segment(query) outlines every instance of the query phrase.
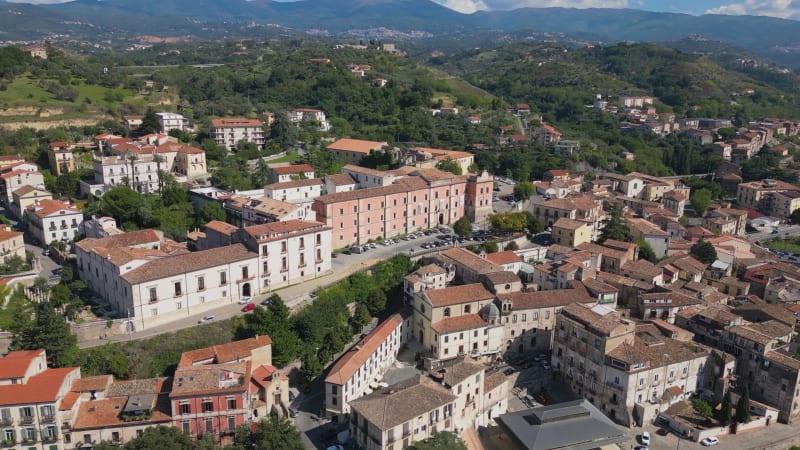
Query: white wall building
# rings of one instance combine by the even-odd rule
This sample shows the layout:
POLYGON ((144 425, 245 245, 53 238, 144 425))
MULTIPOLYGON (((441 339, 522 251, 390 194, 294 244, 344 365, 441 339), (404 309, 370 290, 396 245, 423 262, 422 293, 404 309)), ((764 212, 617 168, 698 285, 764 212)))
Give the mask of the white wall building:
POLYGON ((326 117, 325 112, 317 109, 303 108, 298 108, 289 112, 289 117, 291 122, 297 124, 298 126, 303 122, 317 122, 319 131, 326 132, 330 130, 331 126, 326 117))
POLYGON ((158 119, 163 133, 169 133, 170 130, 176 129, 181 131, 185 131, 188 125, 188 121, 185 117, 180 114, 174 113, 163 112, 159 113, 155 113, 158 119))
POLYGON ((72 241, 79 232, 83 219, 83 212, 71 203, 54 200, 42 200, 29 206, 25 211, 25 215, 31 234, 45 246, 55 241, 72 241))
POLYGON ((223 146, 230 152, 236 149, 239 142, 254 143, 259 150, 263 149, 265 141, 264 128, 262 122, 257 119, 235 118, 212 119, 209 130, 210 138, 215 140, 218 145, 223 146))

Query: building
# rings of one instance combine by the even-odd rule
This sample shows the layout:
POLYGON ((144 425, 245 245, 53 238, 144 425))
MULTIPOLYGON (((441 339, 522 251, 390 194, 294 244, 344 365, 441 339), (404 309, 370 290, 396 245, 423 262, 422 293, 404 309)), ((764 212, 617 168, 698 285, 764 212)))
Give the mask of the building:
POLYGON ((22 163, 11 167, 3 165, 3 169, 8 168, 8 170, 0 174, 0 199, 6 208, 12 203, 13 197, 13 192, 24 186, 44 186, 44 177, 33 164, 22 163))
POLYGON ((136 130, 141 126, 144 116, 134 115, 123 115, 121 122, 124 127, 130 132, 136 130))
POLYGON ((176 113, 160 112, 161 113, 156 113, 162 132, 166 134, 173 130, 186 131, 188 127, 188 119, 181 115, 176 113))
POLYGON ((28 206, 25 211, 25 218, 30 232, 44 247, 55 241, 72 241, 78 234, 83 221, 83 214, 81 210, 67 201, 43 199, 28 206))
POLYGON ((336 141, 330 144, 326 147, 327 150, 334 153, 338 159, 345 161, 352 164, 357 164, 365 156, 369 155, 370 152, 377 152, 382 151, 383 147, 389 144, 386 142, 370 141, 354 139, 344 138, 336 141))
POLYGON ((533 138, 537 140, 541 145, 558 144, 561 138, 561 133, 556 129, 550 125, 544 124, 540 127, 534 129, 533 134, 533 138))
POLYGON ((667 252, 671 237, 669 233, 664 231, 654 224, 645 219, 637 218, 627 218, 631 239, 635 241, 642 241, 648 243, 657 258, 661 258, 667 256, 667 252))
POLYGON ((592 227, 592 240, 596 239, 599 232, 600 223, 604 217, 604 212, 600 201, 589 195, 574 195, 563 198, 559 198, 547 200, 538 200, 532 202, 534 216, 543 224, 551 227, 561 218, 565 218, 589 223, 592 227))
POLYGON ((75 169, 75 161, 71 150, 66 142, 51 142, 48 147, 48 157, 51 169, 56 176, 74 171, 75 169))
POLYGON ((264 148, 265 138, 263 123, 257 119, 235 118, 223 118, 211 120, 209 131, 209 137, 215 141, 219 146, 223 146, 230 152, 234 151, 240 143, 253 143, 259 151, 264 148))
POLYGON ((684 214, 686 204, 688 197, 684 193, 677 191, 671 191, 664 194, 661 201, 664 206, 664 208, 668 210, 678 217, 682 217, 684 214))
POLYGON ((740 183, 737 188, 736 200, 739 206, 743 208, 748 208, 766 212, 771 211, 771 199, 769 194, 780 192, 793 191, 798 191, 800 189, 793 185, 779 180, 765 179, 765 180, 740 183))
POLYGON ((586 222, 564 218, 560 218, 552 225, 551 240, 552 243, 569 247, 576 247, 581 244, 591 242, 592 234, 592 224, 586 222))
POLYGON ((623 106, 627 108, 634 107, 642 107, 653 104, 654 98, 650 96, 620 96, 619 103, 623 106))
POLYGON ((14 256, 18 257, 24 262, 26 258, 26 251, 23 239, 23 232, 12 231, 7 226, 3 225, 0 228, 0 258, 2 258, 3 263, 8 263, 8 258, 14 256))
POLYGON ((788 220, 791 215, 795 210, 800 209, 800 190, 791 190, 793 191, 775 192, 770 194, 769 203, 771 207, 767 213, 772 216, 780 218, 783 220, 788 220))
POLYGON ((300 127, 304 123, 312 123, 317 125, 318 131, 325 132, 330 131, 331 126, 326 117, 325 112, 317 109, 304 108, 292 109, 289 113, 288 112, 290 121, 300 127))
POLYGON ((314 179, 314 171, 313 167, 307 164, 290 164, 288 165, 278 165, 270 167, 271 179, 273 183, 282 183, 302 179, 314 179))
POLYGON ((617 426, 592 404, 584 399, 548 405, 501 415, 496 419, 499 427, 489 430, 485 439, 489 444, 485 447, 500 450, 532 450, 613 448, 628 440, 623 430, 617 426))
POLYGON ((576 304, 565 307, 557 319, 552 365, 563 374, 574 392, 590 401, 613 420, 627 426, 651 421, 662 407, 682 399, 703 386, 704 378, 710 368, 708 363, 710 352, 707 348, 662 336, 656 327, 635 325, 632 321, 623 318, 613 309, 602 307, 588 307, 576 304))
POLYGON ((722 349, 737 358, 737 373, 739 382, 747 384, 752 390, 762 382, 757 377, 759 370, 767 353, 782 348, 790 343, 794 334, 792 327, 774 320, 769 320, 762 322, 731 326, 723 332, 722 341, 722 349))
POLYGON ((483 171, 479 174, 472 174, 468 176, 466 185, 465 212, 466 217, 472 222, 483 229, 487 229, 487 225, 488 216, 493 213, 492 199, 494 183, 494 177, 486 171, 483 171))
POLYGON ((3 431, 2 444, 8 447, 19 445, 25 448, 44 448, 61 450, 73 447, 69 425, 64 427, 64 413, 61 411, 73 381, 80 378, 80 368, 74 367, 51 369, 47 367, 47 356, 44 350, 13 351, 0 359, 0 427, 3 431))
POLYGON ((340 358, 330 369, 325 380, 325 398, 324 403, 329 414, 350 414, 349 402, 380 388, 378 383, 387 369, 395 362, 401 345, 405 342, 403 336, 408 334, 403 331, 410 327, 410 319, 405 321, 401 315, 395 314, 384 321, 340 358))
POLYGON ((554 146, 554 152, 569 155, 576 153, 580 151, 581 147, 580 141, 563 139, 558 141, 554 146))
POLYGON ((408 275, 404 277, 404 285, 403 290, 406 300, 412 300, 416 294, 424 290, 433 289, 443 289, 454 279, 455 273, 447 268, 437 264, 427 264, 408 275))
MULTIPOLYGON (((302 220, 306 218, 306 210, 300 206, 267 197, 244 198, 240 197, 234 197, 225 201, 223 207, 227 212, 227 216, 236 218, 235 222, 239 225, 244 226, 248 226, 266 223, 293 220, 302 220)), ((312 215, 309 219, 314 219, 312 215)))
POLYGON ((453 415, 458 413, 455 408, 455 403, 458 397, 445 387, 425 376, 419 376, 408 381, 381 389, 350 402, 351 411, 349 424, 350 434, 360 447, 370 450, 386 450, 400 448, 407 448, 414 442, 425 439, 438 431, 455 431, 455 427, 453 415))
POLYGON ((800 406, 796 400, 800 392, 800 358, 786 346, 775 350, 767 351, 761 364, 757 365, 758 371, 755 376, 757 381, 750 390, 752 398, 778 408, 778 421, 791 424, 795 423, 800 413, 800 406))
POLYGON ((421 168, 434 168, 440 163, 447 161, 451 161, 458 165, 463 175, 468 174, 470 168, 474 163, 474 154, 468 152, 420 147, 415 147, 407 151, 409 152, 401 159, 409 166, 421 168))
POLYGON ((52 200, 52 194, 43 187, 45 186, 37 186, 25 185, 12 192, 12 202, 9 208, 16 218, 22 219, 24 215, 24 211, 31 205, 42 200, 52 200))

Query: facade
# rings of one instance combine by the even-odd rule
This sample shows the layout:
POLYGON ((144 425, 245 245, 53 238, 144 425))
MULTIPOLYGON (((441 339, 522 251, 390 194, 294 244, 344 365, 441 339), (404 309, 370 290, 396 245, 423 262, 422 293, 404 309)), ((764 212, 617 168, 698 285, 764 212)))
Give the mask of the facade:
POLYGON ((188 120, 180 114, 164 112, 156 113, 156 114, 163 133, 168 134, 172 130, 186 131, 188 124, 188 120))
POLYGON ((76 367, 53 369, 47 368, 47 357, 44 350, 11 352, 0 359, 0 429, 3 445, 9 447, 19 445, 23 448, 45 448, 53 450, 72 448, 69 429, 64 427, 63 403, 73 381, 80 378, 80 368, 76 367))
POLYGON ((344 138, 336 141, 328 145, 326 149, 336 155, 338 159, 345 161, 352 164, 357 164, 365 156, 369 155, 370 152, 377 152, 382 150, 384 146, 388 146, 387 142, 370 141, 354 139, 344 138))
POLYGON ((83 212, 74 205, 66 201, 49 200, 45 199, 29 205, 25 212, 25 217, 31 233, 42 245, 46 246, 55 241, 71 241, 78 235, 83 219, 83 212))
POLYGON ((0 228, 0 258, 2 258, 3 263, 7 263, 9 258, 13 256, 17 256, 23 261, 26 259, 26 253, 23 238, 23 232, 12 231, 3 224, 0 228))
POLYGON ((586 222, 592 224, 592 240, 595 240, 600 230, 600 224, 605 215, 600 201, 589 195, 575 195, 564 198, 536 201, 532 202, 534 216, 544 225, 552 227, 560 218, 564 218, 586 222))
POLYGON ((317 129, 322 132, 330 131, 331 126, 326 117, 325 112, 317 109, 303 108, 293 109, 288 113, 290 121, 298 126, 304 123, 313 123, 317 125, 317 129))
POLYGON ((465 216, 472 222, 483 229, 487 229, 488 216, 493 213, 492 198, 494 183, 494 177, 484 170, 482 173, 469 175, 466 185, 465 216))
POLYGON ((629 225, 630 236, 632 240, 636 241, 640 240, 649 244, 655 255, 659 258, 666 256, 671 237, 669 233, 664 231, 654 224, 645 219, 635 218, 628 218, 627 221, 629 225))
POLYGON ((281 183, 303 179, 314 179, 314 171, 313 167, 307 164, 294 164, 292 165, 288 165, 272 166, 270 167, 272 183, 281 183))
POLYGON ((794 191, 800 190, 795 185, 778 180, 766 179, 764 180, 744 183, 740 183, 737 188, 736 200, 740 207, 748 208, 766 212, 770 210, 770 194, 779 192, 794 191))
POLYGON ((401 315, 395 314, 384 321, 345 354, 331 367, 325 380, 325 399, 324 403, 329 414, 346 414, 350 412, 349 402, 375 390, 379 389, 378 382, 386 371, 396 360, 400 347, 403 343, 403 328, 410 326, 410 320, 405 323, 401 315))
POLYGON ((23 186, 44 186, 44 179, 41 173, 36 170, 35 165, 26 165, 19 167, 15 167, 8 171, 0 174, 0 198, 6 207, 10 205, 13 199, 12 193, 23 186))
POLYGON ((567 218, 559 218, 552 226, 551 239, 552 243, 569 247, 576 247, 581 244, 591 242, 592 234, 592 224, 567 218))
POLYGON ((75 161, 71 150, 66 142, 51 142, 48 147, 48 157, 51 169, 56 176, 74 171, 75 169, 75 161))
POLYGON ((218 145, 223 146, 230 152, 235 150, 240 142, 247 143, 254 143, 259 150, 263 149, 265 141, 264 129, 261 121, 257 119, 235 118, 223 118, 211 120, 209 131, 210 138, 214 140, 218 145))
POLYGON ((45 199, 52 200, 52 194, 43 187, 45 186, 34 186, 26 185, 19 188, 12 193, 12 202, 10 208, 15 217, 22 219, 25 211, 29 206, 45 199))

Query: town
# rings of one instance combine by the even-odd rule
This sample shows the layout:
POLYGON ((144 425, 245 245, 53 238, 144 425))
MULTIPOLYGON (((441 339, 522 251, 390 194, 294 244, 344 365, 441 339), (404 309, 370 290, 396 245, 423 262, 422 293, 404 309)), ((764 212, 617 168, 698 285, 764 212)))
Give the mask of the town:
MULTIPOLYGON (((6 219, 0 227, 3 273, 0 304, 12 319, 0 331, 0 447, 64 449, 120 447, 164 430, 215 448, 265 448, 258 427, 289 427, 303 446, 330 450, 420 448, 515 449, 600 448, 787 448, 800 443, 792 427, 800 416, 800 351, 796 331, 800 314, 800 173, 794 159, 800 146, 798 119, 765 117, 734 124, 731 119, 686 116, 659 110, 657 97, 629 93, 613 96, 598 94, 585 111, 619 123, 614 132, 702 147, 715 163, 707 172, 663 176, 630 169, 642 153, 620 152, 612 167, 591 166, 579 157, 589 146, 583 136, 562 131, 528 104, 517 103, 501 110, 515 125, 490 126, 501 153, 533 145, 563 162, 543 169, 540 177, 524 177, 483 164, 484 143, 448 150, 394 140, 366 140, 334 133, 338 123, 321 109, 299 106, 251 115, 217 117, 201 123, 168 108, 121 116, 115 127, 85 140, 50 140, 38 161, 15 155, 0 155, 0 206, 6 219), (230 320, 224 342, 163 352, 171 369, 156 376, 119 379, 111 360, 90 367, 59 344, 44 348, 44 315, 56 316, 78 353, 190 330, 211 335, 230 320), (339 323, 318 331, 310 319, 297 335, 279 325, 338 295, 346 298, 327 312, 339 323), (320 142, 297 141, 267 156, 268 136, 275 130, 305 131, 320 142), (757 160, 775 163, 758 174, 780 171, 781 178, 749 176, 757 160), (464 447, 430 447, 444 436, 464 447), (204 144, 185 138, 208 130, 204 144), (224 164, 250 151, 255 157, 224 164), (235 179, 253 174, 251 186, 235 179)), ((423 110, 427 119, 457 121, 467 127, 483 127, 479 112, 442 103, 423 110)), ((369 76, 370 64, 351 63, 345 72, 375 90, 389 89, 393 80, 369 76)), ((329 58, 313 58, 314 67, 332 64, 329 58)), ((379 51, 396 54, 390 43, 379 51)))

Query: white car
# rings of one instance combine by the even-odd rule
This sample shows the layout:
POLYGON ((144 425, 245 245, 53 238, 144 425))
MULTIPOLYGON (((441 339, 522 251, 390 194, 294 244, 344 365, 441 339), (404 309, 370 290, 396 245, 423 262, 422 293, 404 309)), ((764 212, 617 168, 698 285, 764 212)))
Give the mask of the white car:
POLYGON ((716 437, 712 436, 706 438, 701 441, 701 445, 706 446, 712 446, 720 444, 719 443, 719 439, 716 437))
POLYGON ((214 320, 215 316, 213 315, 208 315, 206 316, 205 316, 198 321, 198 323, 206 323, 211 321, 214 320))
POLYGON ((646 431, 642 433, 640 437, 640 442, 645 445, 649 445, 650 443, 650 436, 649 432, 646 431))
POLYGON ((238 302, 238 304, 243 305, 250 303, 253 301, 252 297, 242 297, 238 302))

